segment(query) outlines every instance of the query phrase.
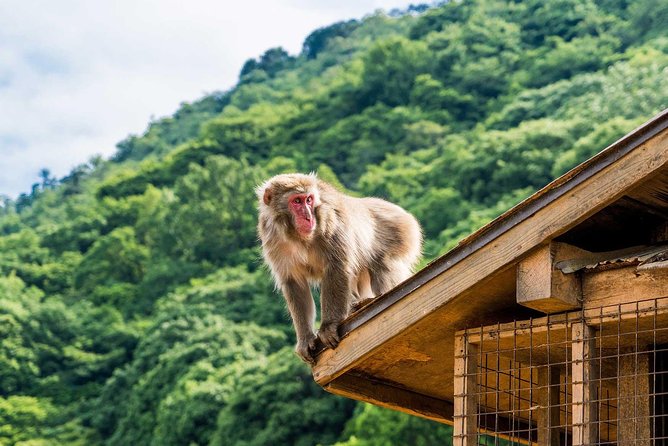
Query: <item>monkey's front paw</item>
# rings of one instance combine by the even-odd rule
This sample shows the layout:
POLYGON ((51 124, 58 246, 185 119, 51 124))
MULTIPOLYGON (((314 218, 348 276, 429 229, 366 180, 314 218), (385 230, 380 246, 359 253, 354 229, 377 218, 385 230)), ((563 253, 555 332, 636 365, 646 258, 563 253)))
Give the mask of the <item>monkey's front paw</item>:
POLYGON ((307 339, 299 341, 298 342, 295 348, 296 354, 305 362, 311 365, 315 365, 315 356, 316 342, 317 338, 314 334, 310 339, 307 339))
POLYGON ((322 342, 325 346, 332 349, 337 347, 339 343, 340 339, 338 332, 338 324, 334 323, 322 323, 320 328, 318 332, 318 337, 322 342))

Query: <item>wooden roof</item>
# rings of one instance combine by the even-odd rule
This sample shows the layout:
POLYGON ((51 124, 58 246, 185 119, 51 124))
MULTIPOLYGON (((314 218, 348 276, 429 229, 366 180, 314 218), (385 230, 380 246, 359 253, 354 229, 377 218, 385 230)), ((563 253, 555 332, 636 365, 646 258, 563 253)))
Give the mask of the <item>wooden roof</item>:
POLYGON ((501 323, 539 314, 516 303, 517 264, 538 248, 554 241, 564 242, 589 251, 609 251, 666 240, 668 213, 668 109, 610 146, 594 157, 570 171, 459 243, 456 247, 395 288, 348 318, 339 329, 344 338, 336 349, 322 351, 313 370, 314 379, 330 392, 433 419, 447 422, 452 416, 453 339, 456 331, 484 324, 501 323))

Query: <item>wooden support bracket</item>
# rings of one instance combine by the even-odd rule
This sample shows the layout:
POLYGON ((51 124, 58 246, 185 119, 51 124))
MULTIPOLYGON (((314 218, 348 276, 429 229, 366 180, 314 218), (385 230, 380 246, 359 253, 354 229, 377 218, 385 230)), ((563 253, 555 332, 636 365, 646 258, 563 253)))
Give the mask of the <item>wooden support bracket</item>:
POLYGON ((345 374, 323 387, 331 393, 369 403, 379 406, 400 411, 412 415, 418 416, 442 423, 452 424, 453 408, 452 403, 395 386, 390 383, 378 381, 365 376, 358 376, 350 374, 345 374))
POLYGON ((552 242, 533 250, 528 256, 518 263, 517 270, 517 281, 516 302, 522 305, 549 314, 572 310, 581 308, 582 294, 581 280, 577 274, 564 274, 554 266, 556 262, 589 254, 589 252, 564 243, 552 242))

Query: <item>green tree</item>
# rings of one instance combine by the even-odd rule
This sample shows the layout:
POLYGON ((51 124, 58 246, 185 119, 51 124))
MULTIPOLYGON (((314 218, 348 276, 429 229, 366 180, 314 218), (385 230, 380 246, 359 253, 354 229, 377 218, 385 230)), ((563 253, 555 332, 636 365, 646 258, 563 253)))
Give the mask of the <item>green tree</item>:
POLYGON ((409 40, 402 38, 392 38, 382 41, 373 46, 364 57, 364 71, 362 77, 362 82, 358 96, 358 102, 361 109, 379 102, 392 107, 407 103, 415 82, 415 78, 420 74, 427 73, 431 70, 431 58, 426 45, 422 42, 409 40))
POLYGON ((389 446, 409 444, 417 446, 444 445, 452 445, 452 427, 440 424, 391 410, 365 404, 360 404, 355 411, 355 415, 346 426, 345 433, 346 440, 335 444, 334 446, 389 446))
POLYGON ((35 446, 84 446, 95 443, 99 440, 94 431, 81 425, 78 420, 63 422, 59 407, 53 405, 49 399, 18 395, 5 398, 0 397, 0 444, 4 445, 35 446))
POLYGON ((534 61, 527 73, 527 84, 534 87, 541 86, 563 79, 567 79, 580 72, 595 71, 607 65, 611 60, 614 53, 618 50, 620 43, 617 39, 609 36, 594 37, 590 36, 586 36, 573 39, 567 42, 559 37, 549 37, 546 45, 537 50, 527 53, 527 57, 534 61))
POLYGON ((110 445, 150 445, 187 444, 209 438, 229 380, 236 381, 235 375, 246 361, 258 360, 286 343, 284 335, 277 331, 261 328, 253 324, 235 324, 218 315, 211 314, 206 308, 179 306, 162 313, 155 320, 137 347, 131 363, 117 371, 105 386, 90 413, 89 420, 102 434, 110 445), (184 398, 183 392, 200 395, 192 399, 184 398), (172 404, 176 400, 189 405, 172 404), (180 420, 178 425, 171 423, 176 419, 180 420))
POLYGON ((35 386, 40 375, 39 352, 35 349, 30 336, 31 331, 29 321, 31 312, 43 294, 35 288, 27 289, 23 281, 15 276, 0 277, 0 396, 8 396, 20 392, 24 392, 35 386))
POLYGON ((141 280, 144 274, 144 267, 148 257, 148 249, 137 242, 134 227, 122 227, 115 229, 110 233, 97 240, 83 258, 75 274, 74 281, 77 288, 85 292, 89 292, 101 285, 110 285, 116 283, 136 284, 141 280))
POLYGON ((165 253, 190 261, 210 262, 217 265, 232 265, 248 261, 256 257, 256 198, 254 190, 262 177, 262 170, 250 166, 246 161, 238 161, 221 156, 208 157, 203 167, 192 163, 188 173, 177 181, 174 190, 174 199, 169 205, 162 224, 155 235, 158 249, 165 253))
POLYGON ((220 412, 212 439, 211 446, 234 445, 259 446, 263 445, 288 444, 298 446, 308 446, 316 444, 328 444, 336 441, 345 422, 350 416, 355 403, 349 400, 327 395, 313 380, 308 368, 296 358, 291 347, 286 347, 244 371, 236 383, 227 403, 220 412))
POLYGON ((309 59, 315 59, 326 47, 331 40, 337 37, 346 37, 359 26, 359 22, 356 20, 349 20, 336 23, 332 25, 318 29, 309 34, 304 41, 302 48, 302 53, 309 59))
POLYGON ((227 319, 234 322, 252 321, 261 326, 287 329, 291 336, 292 331, 289 327, 289 322, 283 299, 275 289, 268 270, 259 269, 249 273, 247 265, 223 268, 202 278, 193 278, 186 284, 181 286, 158 302, 158 308, 163 312, 175 306, 179 308, 183 305, 190 307, 201 307, 212 313, 223 315, 227 319))

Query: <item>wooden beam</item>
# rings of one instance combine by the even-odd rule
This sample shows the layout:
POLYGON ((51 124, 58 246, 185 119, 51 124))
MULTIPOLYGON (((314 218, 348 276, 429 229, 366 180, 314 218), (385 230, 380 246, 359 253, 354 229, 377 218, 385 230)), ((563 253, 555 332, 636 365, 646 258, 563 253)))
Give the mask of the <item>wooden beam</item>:
POLYGON ((619 198, 642 181, 668 164, 668 132, 661 127, 654 133, 655 126, 663 126, 666 117, 661 115, 647 127, 622 140, 590 161, 559 179, 495 222, 477 232, 469 239, 464 241, 454 250, 399 286, 400 293, 390 292, 380 300, 360 311, 358 318, 349 322, 355 328, 344 336, 337 349, 327 349, 319 355, 313 370, 313 377, 320 385, 324 385, 366 360, 385 344, 428 315, 441 308, 481 282, 506 268, 513 267, 516 260, 534 248, 564 233, 619 198), (652 135, 645 139, 646 131, 652 135))
POLYGON ((635 302, 668 297, 668 268, 639 268, 635 265, 629 267, 585 273, 582 278, 583 306, 586 309, 604 306, 619 305, 627 305, 635 302))
POLYGON ((540 367, 538 371, 538 396, 540 408, 538 412, 538 444, 541 446, 560 446, 560 375, 558 367, 551 365, 540 367))
POLYGON ((451 424, 454 410, 451 402, 424 395, 383 382, 359 375, 345 374, 323 387, 328 391, 334 394, 369 403, 382 407, 400 411, 408 414, 418 416, 442 423, 451 424))
MULTIPOLYGON (((668 219, 668 213, 665 209, 665 202, 658 205, 655 203, 649 203, 642 200, 653 199, 652 195, 656 195, 656 189, 661 189, 661 183, 656 180, 661 178, 653 178, 640 185, 636 190, 621 198, 618 202, 623 204, 623 206, 628 208, 639 214, 646 213, 661 219, 668 219), (644 192, 642 199, 635 198, 631 195, 634 193, 638 194, 641 190, 644 192)), ((661 240, 650 240, 654 242, 661 240)))
POLYGON ((648 446, 652 445, 650 402, 651 404, 649 353, 629 351, 624 351, 619 360, 619 380, 618 413, 619 422, 617 436, 619 446, 648 446))
POLYGON ((598 444, 598 412, 597 403, 599 399, 597 393, 597 382, 599 378, 598 365, 595 356, 595 343, 594 330, 583 322, 577 322, 572 325, 572 398, 573 446, 586 446, 598 444))
POLYGON ((529 336, 543 335, 547 332, 566 334, 566 330, 570 330, 571 324, 582 319, 582 312, 577 311, 573 312, 558 314, 529 320, 509 322, 500 324, 496 324, 464 330, 457 332, 457 334, 467 333, 469 342, 477 344, 484 342, 492 342, 496 343, 497 339, 504 340, 508 339, 512 342, 516 342, 518 346, 526 347, 530 347, 529 336))
POLYGON ((478 446, 478 433, 477 418, 478 406, 477 401, 478 397, 477 390, 478 356, 478 349, 475 345, 468 342, 466 335, 455 336, 454 387, 454 417, 453 446, 478 446))
POLYGON ((547 314, 563 312, 581 308, 582 292, 579 275, 573 274, 565 274, 555 267, 556 262, 563 260, 590 255, 591 253, 564 243, 552 242, 535 249, 517 265, 517 282, 516 301, 520 304, 547 314))

